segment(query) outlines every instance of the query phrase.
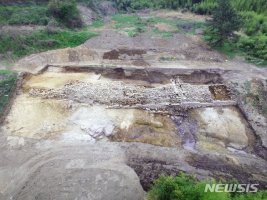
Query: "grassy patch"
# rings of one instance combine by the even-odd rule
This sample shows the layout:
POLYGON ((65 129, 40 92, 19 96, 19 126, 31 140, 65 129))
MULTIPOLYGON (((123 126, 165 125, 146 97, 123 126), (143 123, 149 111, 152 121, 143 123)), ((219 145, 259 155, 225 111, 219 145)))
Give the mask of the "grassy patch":
POLYGON ((159 23, 163 23, 171 26, 176 27, 177 21, 178 20, 166 18, 160 17, 150 17, 152 18, 148 18, 147 21, 148 24, 152 24, 154 25, 159 23))
POLYGON ((28 35, 6 34, 0 34, 0 54, 4 54, 4 55, 8 52, 15 56, 15 58, 20 57, 34 53, 55 49, 70 47, 74 47, 79 45, 83 43, 87 40, 96 35, 95 33, 84 31, 78 31, 80 32, 65 30, 67 31, 59 31, 54 33, 50 33, 47 31, 43 30, 41 31, 32 32, 32 33, 28 35))
POLYGON ((190 34, 196 34, 196 30, 199 29, 205 29, 206 25, 206 23, 204 22, 199 22, 188 20, 177 20, 176 25, 180 31, 180 32, 190 34))
POLYGON ((112 19, 115 23, 115 28, 119 30, 128 34, 128 36, 132 37, 139 33, 146 31, 146 26, 144 22, 140 17, 131 15, 129 15, 123 14, 113 15, 112 19))
POLYGON ((198 28, 202 28, 206 26, 204 22, 198 22, 186 20, 180 20, 168 18, 158 17, 150 17, 146 19, 146 18, 143 19, 137 16, 124 14, 113 15, 112 19, 115 23, 115 28, 121 31, 126 33, 130 36, 134 36, 139 33, 144 32, 148 30, 147 27, 152 27, 152 32, 154 35, 166 38, 172 37, 174 33, 178 32, 190 34, 195 34, 195 30, 198 28), (166 25, 166 30, 162 30, 157 27, 159 25, 166 25))
POLYGON ((0 24, 3 25, 47 25, 49 18, 46 5, 25 5, 22 5, 18 6, 0 6, 0 24))
POLYGON ((141 18, 140 18, 137 16, 130 15, 124 14, 117 14, 112 17, 112 20, 116 22, 116 28, 121 28, 137 25, 141 23, 142 22, 141 18))
POLYGON ((6 70, 0 70, 0 116, 1 116, 4 110, 4 109, 10 98, 10 96, 12 92, 15 88, 16 78, 16 74, 13 72, 6 70))
POLYGON ((175 19, 158 17, 152 17, 148 19, 147 18, 146 22, 148 25, 156 27, 155 26, 158 24, 164 24, 168 26, 170 30, 171 31, 164 31, 160 30, 157 27, 153 29, 153 33, 160 36, 164 38, 172 37, 174 32, 175 33, 192 34, 196 34, 196 30, 200 28, 204 29, 206 27, 206 23, 204 22, 198 22, 190 20, 179 19, 175 19))
POLYGON ((155 34, 157 36, 164 38, 170 38, 174 35, 172 34, 174 33, 165 31, 160 31, 160 30, 156 28, 154 29, 153 30, 153 34, 155 34))
POLYGON ((89 27, 90 28, 99 28, 104 26, 104 21, 102 19, 98 19, 94 21, 93 22, 89 27))

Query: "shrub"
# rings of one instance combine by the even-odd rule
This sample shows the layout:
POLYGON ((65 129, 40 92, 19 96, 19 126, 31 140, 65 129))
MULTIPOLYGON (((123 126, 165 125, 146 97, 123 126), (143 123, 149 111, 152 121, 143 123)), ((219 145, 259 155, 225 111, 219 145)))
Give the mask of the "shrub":
POLYGON ((206 181, 202 181, 198 182, 196 179, 191 176, 183 174, 179 174, 181 175, 175 177, 167 176, 162 176, 154 182, 153 188, 149 191, 148 195, 148 199, 151 200, 184 200, 182 199, 191 200, 212 200, 216 199, 221 200, 228 200, 230 195, 229 194, 225 192, 219 193, 204 192, 206 183, 209 183, 206 181))
MULTIPOLYGON (((256 194, 247 193, 243 194, 238 193, 218 192, 205 192, 205 187, 207 183, 210 184, 217 182, 214 180, 206 181, 208 180, 200 181, 189 175, 181 174, 175 177, 167 176, 161 176, 159 179, 155 180, 154 185, 148 193, 148 200, 218 200, 265 200, 267 197, 267 190, 257 192, 256 194)), ((236 181, 232 181, 232 183, 237 183, 236 181)))
POLYGON ((207 34, 211 33, 210 34, 209 38, 210 36, 211 39, 207 41, 213 41, 209 43, 214 46, 223 46, 224 42, 228 40, 229 39, 233 38, 234 34, 234 32, 239 30, 241 25, 241 19, 237 12, 236 11, 232 6, 230 2, 230 0, 218 0, 218 5, 213 12, 212 20, 209 21, 207 34))
POLYGON ((267 60, 267 35, 261 33, 257 34, 258 35, 247 37, 249 36, 242 36, 239 41, 238 44, 239 48, 240 48, 246 52, 249 56, 259 58, 265 60, 267 60))
POLYGON ((232 0, 232 3, 235 8, 240 11, 253 11, 258 13, 267 14, 267 1, 265 0, 232 0))
POLYGON ((256 12, 251 11, 249 12, 241 12, 241 14, 244 20, 244 24, 242 28, 243 28, 244 32, 248 35, 254 35, 259 33, 260 32, 266 34, 267 34, 267 16, 265 15, 256 13, 256 12))
POLYGON ((11 94, 15 88, 16 78, 16 74, 10 71, 4 70, 0 70, 0 118, 5 107, 9 100, 11 94))
POLYGON ((217 2, 213 0, 207 0, 203 1, 199 2, 201 3, 194 4, 192 8, 190 9, 194 12, 202 15, 204 14, 207 14, 211 15, 214 9, 215 10, 217 7, 217 2))
POLYGON ((50 0, 48 6, 48 10, 50 14, 58 20, 60 21, 68 27, 71 28, 78 28, 82 27, 82 21, 77 8, 77 4, 75 0, 67 0, 69 1, 61 0, 50 0))

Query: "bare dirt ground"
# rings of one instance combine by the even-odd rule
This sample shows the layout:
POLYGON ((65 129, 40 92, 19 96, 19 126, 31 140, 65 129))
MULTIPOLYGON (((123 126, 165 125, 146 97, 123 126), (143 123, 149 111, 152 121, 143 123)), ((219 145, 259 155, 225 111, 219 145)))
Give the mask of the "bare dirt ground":
MULTIPOLYGON (((93 38, 77 48, 58 50, 32 55, 18 61, 12 68, 20 72, 21 83, 18 87, 13 104, 1 127, 0 144, 0 199, 30 199, 117 199, 144 199, 145 191, 151 187, 152 181, 161 174, 175 175, 182 171, 195 175, 200 179, 213 177, 224 180, 236 179, 242 183, 257 183, 262 188, 267 188, 267 129, 266 118, 260 108, 246 103, 245 99, 258 100, 260 106, 264 104, 266 92, 262 95, 257 88, 266 91, 266 83, 267 71, 237 59, 229 60, 223 55, 211 49, 201 40, 199 35, 189 35, 177 32, 170 38, 156 37, 149 32, 141 33, 134 37, 129 37, 108 25, 99 28, 100 36, 93 38), (246 85, 252 81, 250 88, 246 85)), ((205 20, 189 13, 157 11, 152 14, 163 17, 205 20)), ((146 18, 152 12, 138 14, 146 18)))

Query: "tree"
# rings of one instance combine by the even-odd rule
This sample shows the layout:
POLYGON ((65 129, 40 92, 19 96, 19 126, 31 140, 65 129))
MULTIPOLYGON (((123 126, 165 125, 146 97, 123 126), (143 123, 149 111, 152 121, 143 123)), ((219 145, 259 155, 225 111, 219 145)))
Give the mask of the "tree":
POLYGON ((231 4, 230 0, 218 0, 218 4, 213 13, 212 19, 208 22, 207 36, 206 38, 211 45, 214 46, 221 46, 225 43, 224 42, 230 39, 234 38, 235 34, 233 33, 241 28, 241 18, 231 4))
POLYGON ((52 13, 52 16, 66 25, 67 27, 72 28, 78 28, 82 27, 82 23, 77 6, 76 0, 67 0, 69 1, 63 0, 50 0, 48 6, 48 10, 51 15, 52 13))

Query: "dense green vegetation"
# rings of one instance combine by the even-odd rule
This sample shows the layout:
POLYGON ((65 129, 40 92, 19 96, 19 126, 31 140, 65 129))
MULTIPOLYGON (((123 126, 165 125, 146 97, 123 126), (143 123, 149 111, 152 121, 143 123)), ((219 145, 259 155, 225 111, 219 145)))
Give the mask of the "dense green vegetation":
MULTIPOLYGON (((20 31, 16 32, 6 30, 0 32, 0 53, 1 57, 8 60, 43 51, 61 48, 78 46, 90 38, 96 35, 96 34, 89 31, 78 29, 82 27, 81 21, 77 7, 76 1, 51 0, 48 2, 43 2, 40 4, 31 4, 31 3, 19 5, 0 5, 0 25, 47 25, 47 27, 35 30, 20 31)), ((99 23, 93 25, 95 26, 99 25, 99 23)))
POLYGON ((16 74, 13 72, 6 70, 0 70, 0 118, 2 114, 4 110, 4 109, 10 98, 10 96, 12 92, 15 88, 16 78, 16 74))
POLYGON ((225 42, 227 42, 231 41, 236 38, 235 37, 234 31, 239 31, 242 23, 241 18, 233 7, 230 2, 230 0, 218 0, 218 5, 214 10, 213 15, 211 20, 209 20, 208 27, 206 31, 206 39, 211 45, 215 47, 219 47, 223 46, 225 42))
MULTIPOLYGON (((237 10, 242 17, 243 21, 240 31, 236 40, 227 41, 226 39, 220 47, 215 47, 219 50, 229 55, 233 55, 238 54, 244 55, 247 59, 257 64, 262 65, 267 65, 267 0, 231 0, 231 4, 235 10, 237 10)), ((132 11, 147 8, 162 8, 175 9, 180 8, 192 11, 199 14, 214 14, 214 12, 218 6, 217 0, 114 0, 116 3, 118 8, 123 11, 132 11)), ((208 32, 206 39, 211 40, 217 40, 218 33, 216 31, 212 33, 208 32)), ((228 35, 225 39, 229 38, 228 35)))
POLYGON ((266 63, 267 65, 267 15, 262 14, 258 14, 252 11, 248 12, 241 12, 242 15, 244 20, 243 31, 245 34, 241 36, 236 46, 240 49, 247 53, 247 57, 248 59, 253 60, 258 59, 259 64, 260 63, 266 63))
POLYGON ((8 25, 6 24, 13 25, 32 25, 30 24, 39 25, 47 25, 48 21, 49 21, 49 17, 47 13, 47 6, 43 5, 26 5, 24 6, 0 6, 0 24, 3 25, 8 25))
POLYGON ((47 25, 51 20, 56 19, 60 25, 65 26, 71 28, 78 28, 82 27, 82 23, 80 17, 77 7, 77 4, 75 0, 68 1, 60 0, 51 0, 47 3, 37 4, 33 4, 27 3, 29 4, 15 5, 0 5, 0 24, 3 25, 47 25))
MULTIPOLYGON (((239 11, 253 11, 260 14, 267 14, 267 2, 264 0, 231 0, 231 2, 234 8, 235 8, 239 11)), ((191 10, 200 14, 211 14, 213 11, 217 6, 217 0, 200 0, 199 3, 193 4, 191 10)))
MULTIPOLYGON (((217 1, 215 0, 114 0, 116 3, 118 8, 122 10, 135 10, 147 8, 166 8, 170 9, 183 8, 203 14, 211 13, 216 6, 217 8, 217 1)), ((231 0, 232 3, 237 10, 242 11, 254 11, 258 13, 263 13, 267 14, 267 2, 264 0, 231 0)))
POLYGON ((0 54, 4 54, 4 56, 6 52, 12 52, 13 56, 19 57, 27 55, 38 52, 43 51, 54 49, 69 47, 74 47, 79 45, 83 43, 90 38, 97 34, 91 32, 85 31, 77 31, 79 32, 67 30, 62 31, 50 32, 46 30, 42 30, 40 31, 36 31, 26 35, 14 34, 0 34, 0 54))
POLYGON ((66 1, 62 0, 50 0, 48 6, 48 10, 50 14, 60 22, 70 28, 80 28, 82 27, 82 23, 80 15, 77 7, 77 3, 76 0, 70 0, 66 1))
POLYGON ((199 181, 191 176, 183 174, 181 174, 175 177, 167 176, 162 176, 154 182, 152 189, 148 193, 148 200, 265 200, 267 197, 267 190, 255 193, 246 193, 248 194, 222 192, 205 192, 205 185, 208 184, 216 183, 216 181, 199 181))

